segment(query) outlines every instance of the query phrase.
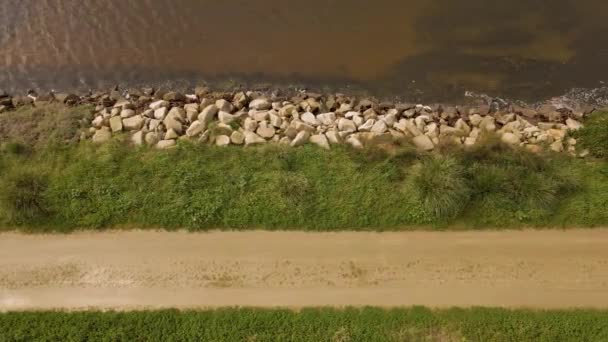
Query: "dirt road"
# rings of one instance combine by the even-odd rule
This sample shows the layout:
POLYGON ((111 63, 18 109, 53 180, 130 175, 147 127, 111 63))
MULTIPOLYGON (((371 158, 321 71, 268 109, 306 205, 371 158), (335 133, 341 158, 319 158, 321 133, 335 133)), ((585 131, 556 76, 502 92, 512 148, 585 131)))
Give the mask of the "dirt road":
POLYGON ((367 233, 221 232, 202 234, 151 232, 80 233, 72 235, 40 235, 0 234, 0 310, 109 308, 124 309, 177 307, 192 308, 229 306, 292 307, 315 306, 398 306, 421 305, 434 307, 469 306, 487 306, 557 308, 584 307, 608 308, 608 229, 595 230, 552 231, 367 233))

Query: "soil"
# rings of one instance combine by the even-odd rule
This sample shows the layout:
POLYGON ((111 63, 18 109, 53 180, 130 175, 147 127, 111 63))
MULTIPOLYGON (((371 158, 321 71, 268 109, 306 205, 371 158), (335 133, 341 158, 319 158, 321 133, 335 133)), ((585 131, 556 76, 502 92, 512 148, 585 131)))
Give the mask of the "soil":
POLYGON ((26 235, 14 233, 0 234, 0 310, 63 309, 72 310, 83 309, 210 308, 231 306, 284 307, 297 308, 315 306, 371 306, 389 307, 419 305, 432 307, 475 306, 547 308, 608 308, 608 229, 558 231, 353 233, 251 232, 221 232, 203 233, 136 231, 125 232, 81 233, 69 235, 26 235))

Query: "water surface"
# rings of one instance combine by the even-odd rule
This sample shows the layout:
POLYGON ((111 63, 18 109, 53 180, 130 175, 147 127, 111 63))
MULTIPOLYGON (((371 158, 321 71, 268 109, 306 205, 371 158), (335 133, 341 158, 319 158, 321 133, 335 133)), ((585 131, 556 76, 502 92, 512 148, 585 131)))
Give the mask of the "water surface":
POLYGON ((416 98, 443 99, 461 95, 468 89, 501 96, 539 98, 560 94, 573 87, 599 87, 608 77, 608 0, 375 0, 254 0, 1 0, 0 5, 0 88, 15 90, 30 88, 94 88, 118 83, 126 85, 160 84, 166 81, 192 85, 204 80, 217 81, 231 79, 288 84, 302 84, 320 88, 338 85, 364 89, 380 94, 393 94, 416 98))

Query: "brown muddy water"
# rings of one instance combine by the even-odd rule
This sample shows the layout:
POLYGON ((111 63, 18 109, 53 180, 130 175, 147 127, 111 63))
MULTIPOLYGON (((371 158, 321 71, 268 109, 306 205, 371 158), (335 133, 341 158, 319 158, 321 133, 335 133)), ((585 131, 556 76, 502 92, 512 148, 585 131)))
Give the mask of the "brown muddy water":
POLYGON ((195 85, 203 80, 223 84, 272 82, 277 84, 308 86, 323 90, 341 88, 360 89, 379 94, 401 95, 409 98, 441 100, 461 96, 466 89, 498 96, 538 99, 560 94, 574 87, 601 88, 608 79, 608 1, 602 0, 306 0, 1 0, 0 5, 0 88, 16 91, 32 88, 44 89, 95 88, 116 84, 129 85, 195 85))

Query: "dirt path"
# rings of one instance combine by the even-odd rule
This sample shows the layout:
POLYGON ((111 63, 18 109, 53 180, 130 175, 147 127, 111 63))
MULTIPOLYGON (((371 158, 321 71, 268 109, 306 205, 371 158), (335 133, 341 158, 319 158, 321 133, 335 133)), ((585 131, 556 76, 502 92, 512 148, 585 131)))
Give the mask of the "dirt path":
POLYGON ((0 310, 109 308, 124 309, 169 307, 188 308, 231 306, 357 306, 364 305, 387 306, 420 305, 435 307, 465 306, 494 306, 550 308, 587 307, 608 308, 608 230, 495 232, 338 233, 246 232, 197 234, 154 232, 81 233, 72 235, 29 236, 17 234, 0 234, 0 310))

